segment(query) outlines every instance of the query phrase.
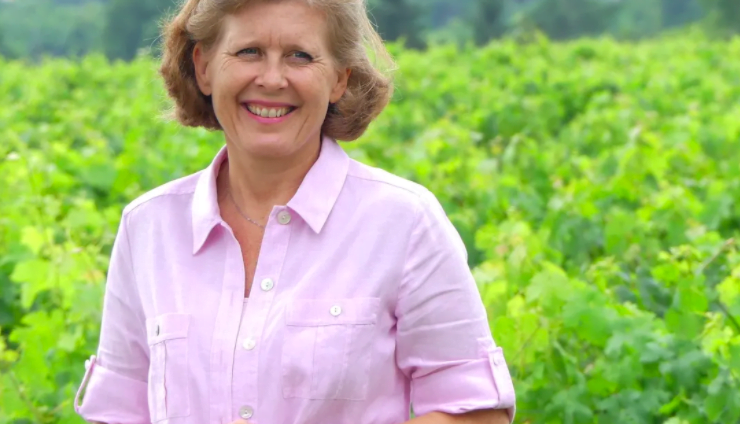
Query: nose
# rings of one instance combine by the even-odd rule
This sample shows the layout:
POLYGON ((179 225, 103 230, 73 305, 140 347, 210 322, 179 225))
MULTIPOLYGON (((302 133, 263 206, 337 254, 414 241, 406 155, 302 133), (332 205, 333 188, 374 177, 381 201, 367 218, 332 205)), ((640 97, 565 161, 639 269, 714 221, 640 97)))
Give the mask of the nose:
POLYGON ((255 82, 259 85, 269 90, 277 90, 287 87, 287 81, 284 74, 283 65, 279 59, 273 57, 263 61, 260 71, 255 82))

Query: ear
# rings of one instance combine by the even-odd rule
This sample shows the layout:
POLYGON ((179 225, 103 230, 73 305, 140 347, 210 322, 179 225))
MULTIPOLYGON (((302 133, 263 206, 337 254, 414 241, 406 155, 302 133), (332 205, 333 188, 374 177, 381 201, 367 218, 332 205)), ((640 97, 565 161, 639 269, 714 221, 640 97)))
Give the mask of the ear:
POLYGON ((338 72, 338 77, 337 81, 332 90, 330 97, 330 103, 336 103, 343 96, 347 88, 348 82, 351 75, 351 69, 347 68, 338 72))
POLYGON ((195 76, 200 90, 205 96, 209 96, 212 94, 212 90, 210 78, 208 71, 208 67, 210 58, 207 54, 201 42, 197 42, 193 50, 193 55, 192 59, 194 64, 195 76))

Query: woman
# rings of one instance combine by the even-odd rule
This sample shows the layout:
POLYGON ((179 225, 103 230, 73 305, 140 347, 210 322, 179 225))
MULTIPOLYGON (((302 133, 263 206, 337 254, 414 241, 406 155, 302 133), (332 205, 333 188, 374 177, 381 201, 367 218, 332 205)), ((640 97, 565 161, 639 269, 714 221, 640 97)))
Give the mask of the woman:
POLYGON ((410 404, 416 416, 411 423, 507 423, 514 419, 514 390, 501 348, 494 345, 483 304, 466 262, 465 247, 434 196, 421 186, 351 160, 335 140, 356 140, 390 100, 391 81, 370 63, 367 46, 377 59, 389 57, 368 20, 362 0, 188 0, 166 28, 162 72, 180 123, 223 131, 225 144, 207 169, 156 188, 132 202, 124 210, 110 262, 98 353, 90 359, 75 408, 88 421, 112 424, 174 423, 221 424, 247 421, 258 424, 399 424, 408 421, 410 404))

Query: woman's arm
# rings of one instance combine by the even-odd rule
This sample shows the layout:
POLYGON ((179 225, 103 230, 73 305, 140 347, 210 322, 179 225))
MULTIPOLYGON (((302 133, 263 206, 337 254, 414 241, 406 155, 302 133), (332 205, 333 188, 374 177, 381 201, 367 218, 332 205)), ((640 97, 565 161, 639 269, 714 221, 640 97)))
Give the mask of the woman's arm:
POLYGON ((149 350, 146 331, 145 315, 138 292, 131 253, 133 249, 129 242, 127 214, 123 213, 121 219, 111 254, 105 286, 99 342, 97 351, 85 365, 86 371, 75 398, 74 405, 75 410, 85 421, 93 423, 130 424, 151 423, 147 403, 147 384, 149 364, 149 350))
POLYGON ((512 422, 515 415, 515 393, 512 380, 501 347, 497 346, 492 336, 487 313, 475 280, 468 266, 465 245, 436 198, 428 194, 418 212, 416 225, 409 238, 403 276, 401 280, 395 314, 397 319, 396 346, 396 361, 399 368, 410 380, 412 409, 421 418, 413 424, 502 422, 498 417, 506 416, 504 423, 512 422), (478 412, 468 415, 467 411, 480 411, 502 410, 502 412, 478 412), (446 416, 435 415, 425 416, 432 413, 455 414, 446 416))

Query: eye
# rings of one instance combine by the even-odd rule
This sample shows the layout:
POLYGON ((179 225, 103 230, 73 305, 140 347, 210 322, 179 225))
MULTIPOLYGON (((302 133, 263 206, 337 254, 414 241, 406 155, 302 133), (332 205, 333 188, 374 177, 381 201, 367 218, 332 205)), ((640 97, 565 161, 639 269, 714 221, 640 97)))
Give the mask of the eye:
POLYGON ((294 58, 309 62, 313 60, 313 57, 307 53, 301 51, 297 51, 291 54, 294 58))
POLYGON ((237 52, 237 56, 250 56, 257 55, 259 54, 259 50, 258 48, 250 47, 251 48, 246 48, 241 50, 237 52))

